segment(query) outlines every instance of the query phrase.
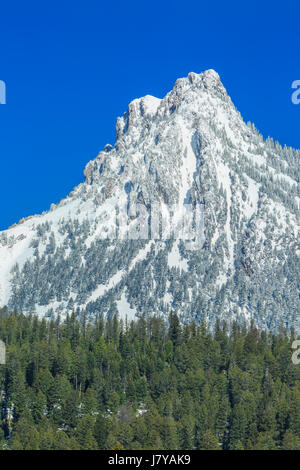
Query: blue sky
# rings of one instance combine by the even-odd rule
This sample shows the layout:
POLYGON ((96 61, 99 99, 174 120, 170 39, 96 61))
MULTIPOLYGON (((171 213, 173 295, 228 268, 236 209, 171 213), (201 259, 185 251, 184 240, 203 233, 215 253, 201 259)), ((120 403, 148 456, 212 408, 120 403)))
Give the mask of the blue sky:
POLYGON ((2 2, 0 21, 0 80, 5 80, 7 87, 7 105, 0 105, 0 154, 1 158, 0 211, 0 229, 4 229, 21 218, 48 209, 52 202, 57 202, 83 180, 83 170, 87 162, 96 156, 106 143, 115 143, 115 118, 124 112, 132 99, 148 94, 162 98, 171 88, 178 77, 186 76, 189 71, 201 72, 212 67, 220 74, 222 81, 245 120, 251 120, 266 138, 268 134, 281 143, 300 148, 300 107, 291 103, 291 85, 294 80, 300 80, 299 40, 300 32, 300 4, 287 0, 281 4, 268 1, 235 2, 231 1, 184 1, 119 2, 46 0, 40 1, 26 1, 2 2))

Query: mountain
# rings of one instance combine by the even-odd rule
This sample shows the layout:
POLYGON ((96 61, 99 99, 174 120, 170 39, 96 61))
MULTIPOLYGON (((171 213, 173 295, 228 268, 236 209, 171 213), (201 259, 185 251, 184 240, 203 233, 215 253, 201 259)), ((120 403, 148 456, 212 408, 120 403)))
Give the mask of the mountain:
POLYGON ((86 312, 89 316, 118 314, 129 319, 143 315, 168 315, 172 309, 183 322, 205 318, 211 326, 216 318, 240 321, 254 319, 258 326, 273 330, 282 325, 298 327, 297 320, 300 310, 300 196, 299 173, 300 151, 281 146, 270 139, 264 140, 252 124, 246 124, 232 102, 215 71, 209 70, 201 74, 189 73, 187 77, 177 80, 173 88, 162 100, 149 96, 132 101, 123 117, 117 119, 115 146, 108 145, 84 168, 85 181, 77 186, 65 199, 45 213, 25 219, 0 234, 0 304, 28 313, 50 316, 74 310, 79 313, 86 312), (171 216, 174 227, 180 228, 190 213, 192 237, 169 233, 167 222, 171 216), (194 216, 200 207, 200 219, 194 216))

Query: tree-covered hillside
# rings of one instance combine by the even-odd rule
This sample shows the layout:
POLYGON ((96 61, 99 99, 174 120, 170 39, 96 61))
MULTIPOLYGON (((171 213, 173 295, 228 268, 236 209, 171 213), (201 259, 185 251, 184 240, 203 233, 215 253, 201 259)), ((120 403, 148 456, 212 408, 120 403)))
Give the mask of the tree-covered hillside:
POLYGON ((168 326, 159 318, 141 319, 134 323, 124 324, 115 317, 104 322, 100 317, 92 324, 83 317, 79 322, 74 314, 63 322, 58 319, 48 321, 16 313, 10 314, 4 308, 0 314, 0 338, 7 344, 7 364, 0 366, 0 398, 2 406, 2 419, 0 431, 0 448, 5 449, 219 449, 300 449, 300 366, 293 366, 291 344, 294 338, 282 330, 276 335, 257 330, 253 324, 249 329, 233 324, 230 329, 226 325, 217 323, 213 334, 202 324, 181 325, 176 315, 170 314, 168 326))

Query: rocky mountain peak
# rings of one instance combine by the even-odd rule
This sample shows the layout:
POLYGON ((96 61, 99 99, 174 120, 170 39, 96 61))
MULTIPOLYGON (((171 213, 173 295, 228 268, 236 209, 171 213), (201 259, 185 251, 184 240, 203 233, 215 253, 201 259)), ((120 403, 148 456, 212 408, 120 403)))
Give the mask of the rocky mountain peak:
POLYGON ((191 73, 175 82, 173 89, 162 99, 146 96, 132 101, 124 115, 117 119, 115 144, 106 146, 85 168, 85 182, 77 186, 71 194, 48 212, 0 234, 0 305, 49 316, 74 310, 80 315, 84 310, 91 316, 96 314, 130 316, 151 315, 155 314, 167 317, 171 308, 184 321, 206 319, 211 326, 216 318, 241 322, 253 319, 262 327, 275 330, 283 321, 288 327, 295 326, 300 306, 299 286, 300 282, 300 224, 299 151, 283 147, 269 139, 265 141, 253 125, 246 125, 237 111, 215 71, 209 70, 200 74, 191 73), (133 210, 138 204, 148 227, 153 217, 153 206, 163 222, 171 214, 178 225, 184 222, 184 206, 203 207, 204 229, 202 241, 191 250, 185 238, 163 237, 158 232, 131 239, 127 234, 139 225, 139 214, 133 210), (126 230, 122 231, 115 215, 124 208, 126 217, 126 230))

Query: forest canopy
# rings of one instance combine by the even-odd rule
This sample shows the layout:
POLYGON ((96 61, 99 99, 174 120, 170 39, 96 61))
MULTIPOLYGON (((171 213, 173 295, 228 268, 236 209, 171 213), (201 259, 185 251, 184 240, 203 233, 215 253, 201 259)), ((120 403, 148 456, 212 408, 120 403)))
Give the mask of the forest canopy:
POLYGON ((6 365, 0 365, 0 399, 2 407, 0 434, 0 449, 45 450, 74 449, 146 449, 257 450, 270 450, 275 449, 300 450, 300 366, 293 365, 291 344, 294 339, 294 332, 289 333, 283 328, 276 334, 258 330, 253 323, 249 327, 217 322, 213 332, 208 329, 205 322, 182 325, 176 315, 171 312, 168 323, 157 317, 141 318, 129 323, 121 321, 115 316, 105 321, 99 316, 92 323, 84 316, 78 319, 74 313, 63 320, 59 318, 47 321, 32 315, 26 315, 1 309, 0 314, 0 339, 6 343, 6 365))

